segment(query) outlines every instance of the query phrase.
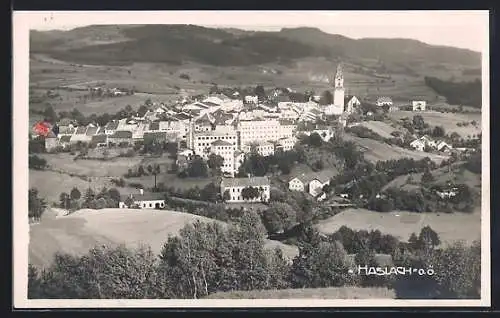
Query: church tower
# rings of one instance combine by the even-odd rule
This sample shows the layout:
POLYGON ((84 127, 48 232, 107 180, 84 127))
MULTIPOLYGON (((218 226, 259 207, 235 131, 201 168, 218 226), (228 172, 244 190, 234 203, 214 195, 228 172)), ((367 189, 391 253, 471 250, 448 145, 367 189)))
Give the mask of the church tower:
POLYGON ((343 111, 344 107, 344 100, 345 96, 344 81, 343 73, 342 69, 341 64, 338 64, 334 82, 335 87, 334 88, 334 105, 341 108, 343 111))

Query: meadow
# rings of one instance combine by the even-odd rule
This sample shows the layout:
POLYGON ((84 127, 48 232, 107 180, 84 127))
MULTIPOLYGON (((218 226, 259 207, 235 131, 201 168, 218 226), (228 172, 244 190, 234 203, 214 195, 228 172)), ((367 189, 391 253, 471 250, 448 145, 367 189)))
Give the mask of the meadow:
MULTIPOLYGON (((47 266, 52 260, 55 252, 63 252, 75 255, 82 255, 96 245, 103 245, 114 246, 121 244, 131 247, 135 247, 145 244, 149 246, 155 254, 159 254, 168 237, 177 235, 184 226, 195 221, 225 223, 211 219, 187 213, 163 210, 115 209, 90 210, 86 209, 77 211, 69 215, 43 219, 40 223, 30 225, 29 262, 39 266, 47 266)), ((279 247, 287 257, 292 258, 299 252, 296 247, 286 245, 282 243, 268 240, 266 246, 271 249, 279 247)))
POLYGON ((407 241, 412 233, 419 234, 421 229, 427 225, 437 232, 440 238, 442 243, 446 244, 461 240, 469 243, 475 240, 479 240, 481 236, 481 212, 479 207, 472 213, 418 213, 402 211, 384 213, 371 211, 364 209, 353 209, 345 210, 338 214, 325 220, 320 221, 316 226, 319 231, 326 234, 330 234, 336 232, 342 225, 355 230, 379 230, 383 233, 392 235, 402 241, 407 241))
POLYGON ((384 122, 380 121, 364 121, 360 123, 359 124, 359 125, 367 128, 378 134, 384 138, 392 138, 395 137, 391 135, 391 133, 398 130, 390 125, 384 122))
POLYGON ((390 145, 372 139, 353 136, 345 133, 344 138, 357 144, 362 150, 366 159, 372 162, 391 160, 395 160, 409 157, 418 160, 428 157, 433 161, 434 161, 438 164, 449 157, 447 156, 438 154, 423 152, 407 149, 392 145, 390 145))
POLYGON ((329 288, 315 288, 293 289, 271 290, 244 291, 220 292, 212 294, 206 297, 208 299, 396 299, 396 293, 392 290, 387 288, 379 287, 362 288, 358 287, 331 287, 329 288))
POLYGON ((481 114, 479 113, 468 114, 432 111, 420 112, 402 111, 390 112, 389 115, 392 119, 399 120, 405 118, 413 118, 414 115, 421 115, 425 122, 431 126, 442 126, 447 134, 455 132, 462 136, 462 138, 471 137, 480 133, 481 133, 481 114), (456 124, 465 122, 469 123, 476 120, 477 126, 470 124, 467 126, 462 126, 460 127, 456 124))

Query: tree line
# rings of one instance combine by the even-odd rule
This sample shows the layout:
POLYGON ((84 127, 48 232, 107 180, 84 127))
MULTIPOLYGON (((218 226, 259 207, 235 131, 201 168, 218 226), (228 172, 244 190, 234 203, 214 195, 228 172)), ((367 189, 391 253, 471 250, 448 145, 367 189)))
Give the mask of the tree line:
POLYGON ((482 107, 482 85, 480 80, 478 79, 468 82, 459 82, 447 81, 432 77, 425 77, 424 80, 426 85, 432 89, 438 94, 444 96, 449 104, 464 105, 480 108, 482 107))
POLYGON ((471 247, 458 243, 438 248, 439 239, 436 233, 429 228, 422 229, 419 236, 412 235, 408 243, 385 239, 387 246, 396 246, 391 252, 395 266, 433 266, 435 274, 426 278, 424 288, 407 276, 388 277, 363 275, 354 275, 348 272, 357 266, 376 265, 375 251, 382 248, 385 236, 378 232, 362 233, 345 228, 330 236, 323 236, 311 227, 305 227, 300 236, 299 245, 299 254, 291 259, 285 256, 280 249, 270 250, 265 247, 265 230, 257 214, 245 211, 237 220, 228 224, 194 222, 185 226, 178 235, 168 237, 158 257, 146 246, 137 248, 97 246, 81 257, 57 252, 51 265, 43 270, 29 265, 28 294, 29 299, 52 298, 107 299, 202 298, 216 292, 294 288, 307 288, 361 286, 387 286, 395 289, 401 296, 410 289, 424 292, 431 286, 435 297, 479 298, 480 280, 480 245, 476 241, 471 247), (356 249, 353 259, 350 249, 356 249))

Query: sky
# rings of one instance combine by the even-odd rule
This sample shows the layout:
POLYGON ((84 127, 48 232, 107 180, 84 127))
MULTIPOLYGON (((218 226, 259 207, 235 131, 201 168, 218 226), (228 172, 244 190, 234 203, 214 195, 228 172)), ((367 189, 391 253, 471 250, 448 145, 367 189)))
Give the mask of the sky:
POLYGON ((316 27, 328 33, 339 34, 352 38, 406 38, 415 39, 430 44, 451 46, 479 51, 483 51, 488 35, 488 11, 443 11, 438 11, 149 11, 96 11, 92 12, 76 11, 14 12, 14 27, 17 20, 29 24, 31 29, 42 30, 62 29, 66 30, 78 27, 95 24, 194 24, 212 27, 232 27, 249 30, 279 30, 284 27, 316 27))

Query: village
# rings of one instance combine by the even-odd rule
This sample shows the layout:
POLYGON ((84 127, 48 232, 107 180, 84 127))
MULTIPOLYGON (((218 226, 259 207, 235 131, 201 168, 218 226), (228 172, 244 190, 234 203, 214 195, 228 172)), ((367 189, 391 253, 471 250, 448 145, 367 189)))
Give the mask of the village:
MULTIPOLYGON (((237 91, 229 96, 222 94, 213 94, 190 101, 185 98, 174 106, 161 103, 150 103, 143 114, 136 113, 125 117, 112 120, 103 125, 92 122, 84 125, 67 118, 51 123, 47 121, 38 122, 31 131, 31 139, 43 139, 46 152, 51 153, 68 150, 73 145, 86 145, 91 148, 103 149, 132 147, 147 142, 162 144, 167 143, 177 144, 176 165, 180 171, 187 169, 191 161, 197 158, 207 162, 213 157, 218 164, 223 177, 220 183, 220 196, 228 203, 245 203, 268 202, 270 197, 270 182, 268 177, 236 177, 247 155, 254 153, 265 157, 292 150, 303 136, 317 135, 326 142, 348 129, 358 126, 363 122, 353 120, 353 114, 361 114, 366 121, 372 119, 375 112, 396 112, 405 107, 416 114, 428 111, 426 101, 414 100, 403 106, 396 106, 390 97, 384 96, 378 98, 373 106, 379 109, 363 111, 359 97, 347 95, 340 63, 333 79, 333 95, 329 103, 321 103, 322 96, 310 96, 308 102, 295 102, 286 97, 291 89, 275 90, 267 96, 249 95, 241 97, 237 91)), ((289 190, 307 193, 319 201, 325 200, 327 195, 323 189, 330 184, 330 180, 337 174, 327 169, 322 171, 313 171, 290 176, 287 182, 289 190)), ((457 150, 444 140, 413 134, 401 146, 421 152, 438 153, 448 156, 453 152, 471 150, 466 148, 457 150)), ((144 193, 144 189, 137 189, 137 194, 122 197, 119 207, 126 207, 132 204, 141 208, 163 208, 166 204, 159 194, 144 193)), ((94 87, 89 91, 119 96, 123 92, 118 89, 105 89, 94 87)), ((348 195, 342 194, 343 199, 348 195)))

